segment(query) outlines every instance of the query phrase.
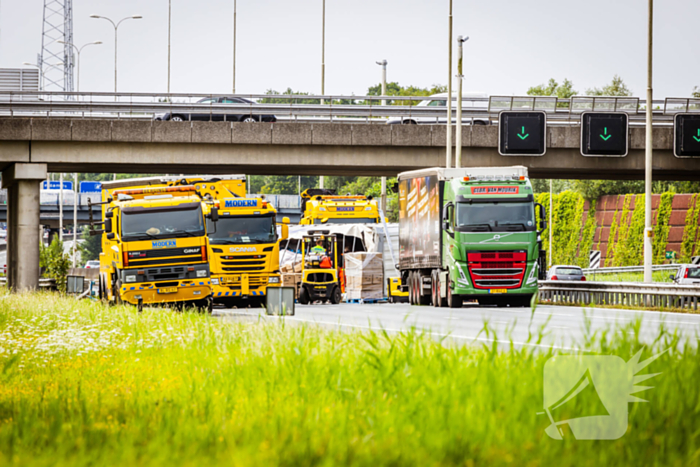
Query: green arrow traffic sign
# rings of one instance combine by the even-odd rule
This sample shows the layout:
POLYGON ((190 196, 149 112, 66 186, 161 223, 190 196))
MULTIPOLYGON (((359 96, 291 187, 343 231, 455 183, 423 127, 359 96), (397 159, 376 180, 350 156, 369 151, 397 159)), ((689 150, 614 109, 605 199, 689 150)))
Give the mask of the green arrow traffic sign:
MULTIPOLYGON (((521 128, 521 133, 516 135, 522 140, 525 140, 529 135, 530 134, 525 134, 525 130, 523 125, 521 128)), ((699 134, 700 136, 700 132, 699 130, 699 134)))
POLYGON ((604 134, 607 136, 602 135, 598 135, 605 141, 606 141, 613 135, 608 135, 607 132, 607 127, 604 128, 604 134))
POLYGON ((700 142, 700 127, 698 130, 698 136, 693 136, 694 139, 698 142, 700 142))

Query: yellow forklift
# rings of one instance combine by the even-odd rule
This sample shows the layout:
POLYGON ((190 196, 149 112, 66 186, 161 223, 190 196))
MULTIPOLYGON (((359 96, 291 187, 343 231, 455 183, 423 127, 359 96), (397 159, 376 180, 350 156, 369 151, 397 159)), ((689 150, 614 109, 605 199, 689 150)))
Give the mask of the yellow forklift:
POLYGON ((337 246, 337 236, 329 235, 329 231, 311 231, 302 238, 302 278, 298 298, 300 304, 307 304, 319 301, 327 301, 333 304, 339 304, 342 297, 340 278, 340 265, 337 246))

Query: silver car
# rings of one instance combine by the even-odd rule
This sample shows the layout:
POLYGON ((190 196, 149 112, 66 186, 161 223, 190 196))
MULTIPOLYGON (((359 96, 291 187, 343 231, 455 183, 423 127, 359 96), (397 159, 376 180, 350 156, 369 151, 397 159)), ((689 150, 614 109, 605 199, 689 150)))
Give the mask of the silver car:
POLYGON ((581 268, 577 266, 563 265, 557 265, 550 268, 547 274, 547 280, 577 281, 586 281, 586 278, 581 268))
POLYGON ((686 264, 688 265, 680 265, 678 272, 679 273, 670 275, 670 277, 674 283, 681 285, 700 285, 700 265, 686 264))

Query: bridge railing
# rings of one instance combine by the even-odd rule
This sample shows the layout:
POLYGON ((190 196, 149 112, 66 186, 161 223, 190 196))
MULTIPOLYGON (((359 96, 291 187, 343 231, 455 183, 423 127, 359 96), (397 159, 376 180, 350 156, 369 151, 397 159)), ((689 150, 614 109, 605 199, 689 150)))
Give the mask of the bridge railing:
POLYGON ((672 284, 655 284, 620 282, 554 281, 541 281, 539 287, 539 300, 555 304, 628 306, 635 308, 676 308, 697 310, 700 299, 700 287, 672 284))
MULTIPOLYGON (((444 98, 427 96, 365 96, 236 94, 251 102, 234 104, 196 102, 203 98, 221 97, 220 95, 202 94, 115 93, 9 92, 0 96, 0 115, 12 117, 113 118, 164 119, 166 114, 183 116, 187 120, 192 115, 197 115, 206 120, 224 120, 227 115, 275 116, 278 121, 327 121, 345 123, 446 123, 446 107, 442 105, 417 105, 423 102, 445 100, 444 98), (383 100, 389 101, 390 105, 381 105, 383 100), (277 103, 264 103, 272 98, 277 103)), ((491 123, 497 121, 502 110, 541 110, 547 112, 549 122, 565 124, 579 121, 581 111, 623 110, 629 113, 631 124, 643 125, 646 101, 632 97, 619 98, 580 96, 564 99, 548 96, 502 96, 480 97, 465 96, 463 100, 463 118, 465 122, 491 123)), ((671 124, 674 113, 683 110, 700 112, 700 99, 686 98, 670 98, 653 101, 655 123, 671 124)), ((453 122, 457 106, 453 106, 453 122)))
MULTIPOLYGON (((40 190, 40 205, 54 205, 58 206, 60 204, 61 196, 58 190, 40 190)), ((93 203, 95 202, 99 202, 101 198, 101 192, 82 192, 84 193, 77 193, 78 205, 83 206, 88 206, 88 199, 91 199, 93 203)), ((73 206, 75 199, 75 193, 70 190, 65 190, 63 193, 63 206, 73 206)), ((0 191, 0 204, 7 204, 8 199, 7 190, 2 188, 0 191)))

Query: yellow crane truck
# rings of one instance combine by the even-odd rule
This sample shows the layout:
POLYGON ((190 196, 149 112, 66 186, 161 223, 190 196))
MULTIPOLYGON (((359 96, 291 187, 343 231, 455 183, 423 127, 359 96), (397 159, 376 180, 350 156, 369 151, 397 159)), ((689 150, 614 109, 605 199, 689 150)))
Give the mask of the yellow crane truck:
MULTIPOLYGON (((267 287, 281 285, 279 266, 279 239, 276 223, 276 210, 272 204, 262 198, 247 198, 245 175, 196 175, 177 177, 163 177, 152 182, 151 187, 166 187, 192 186, 201 200, 203 213, 207 220, 207 254, 210 270, 210 284, 213 300, 226 306, 260 306, 265 299, 267 287)), ((288 225, 281 225, 281 238, 286 239, 288 235, 288 225)))
POLYGON ((202 198, 194 186, 185 184, 169 186, 157 177, 115 181, 103 183, 102 199, 101 204, 104 229, 92 230, 93 234, 102 234, 100 261, 100 296, 111 302, 126 302, 137 306, 141 310, 145 304, 167 304, 179 306, 190 305, 211 311, 212 304, 205 215, 202 205, 202 198))
POLYGON ((302 213, 301 225, 327 224, 342 224, 357 223, 366 224, 381 223, 380 210, 376 200, 362 195, 336 195, 333 190, 317 188, 306 189, 301 195, 302 201, 302 213))
POLYGON ((204 209, 209 218, 208 224, 209 254, 212 277, 211 284, 214 300, 227 306, 260 306, 266 298, 267 287, 278 287, 282 284, 279 266, 279 241, 288 238, 288 218, 284 218, 278 235, 276 220, 277 212, 271 203, 262 198, 247 198, 245 191, 245 178, 242 176, 242 188, 235 191, 229 187, 232 183, 226 180, 216 181, 202 181, 194 184, 205 197, 204 209))

